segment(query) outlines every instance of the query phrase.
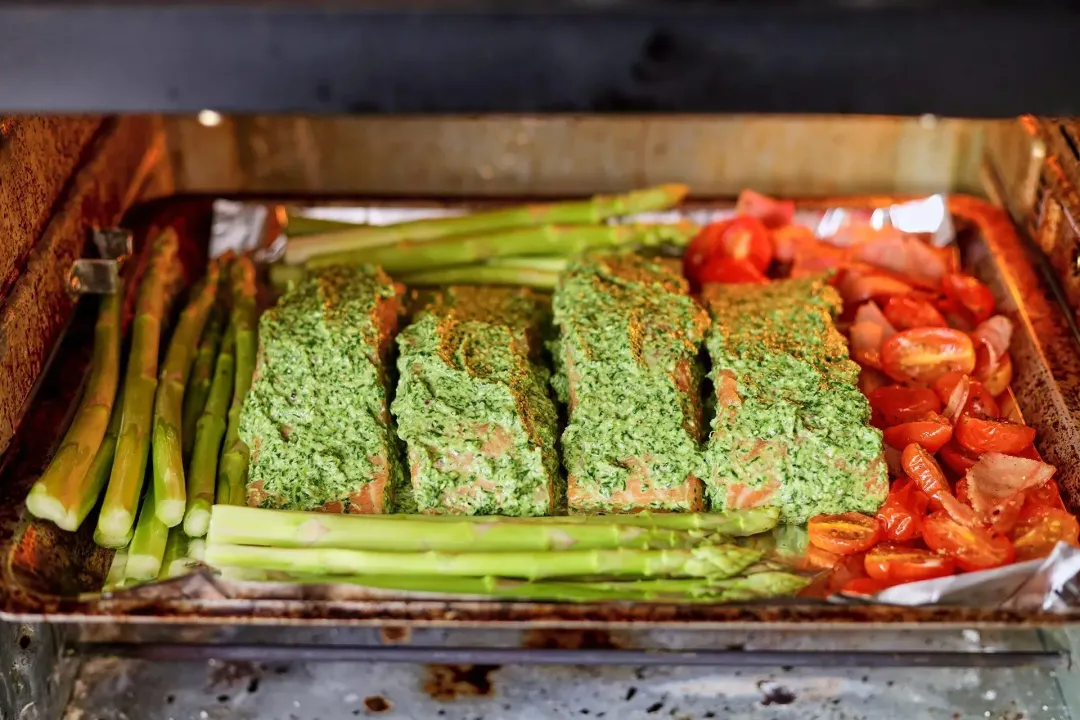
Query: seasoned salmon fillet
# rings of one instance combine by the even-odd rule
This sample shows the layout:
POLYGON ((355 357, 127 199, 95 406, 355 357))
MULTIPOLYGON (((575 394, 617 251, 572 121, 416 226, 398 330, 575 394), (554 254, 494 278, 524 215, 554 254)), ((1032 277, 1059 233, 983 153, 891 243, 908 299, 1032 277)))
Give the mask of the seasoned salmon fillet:
POLYGON ((527 289, 484 287, 451 287, 420 300, 414 319, 399 335, 398 384, 392 407, 400 438, 406 443, 411 493, 416 512, 431 513, 531 516, 553 514, 562 493, 556 444, 557 414, 548 386, 550 373, 541 362, 543 329, 551 310, 547 299, 527 289))
POLYGON ((346 513, 382 513, 389 510, 395 489, 401 481, 400 453, 388 407, 391 374, 387 365, 402 306, 401 291, 378 267, 334 267, 309 276, 284 294, 273 308, 262 314, 259 330, 260 346, 254 380, 241 414, 240 436, 252 448, 247 501, 254 506, 346 513))
POLYGON ((708 285, 702 294, 713 321, 706 338, 716 399, 716 410, 706 451, 705 488, 713 510, 768 506, 779 508, 782 522, 802 523, 816 514, 851 511, 874 512, 885 498, 888 488, 881 433, 869 425, 870 405, 857 386, 858 366, 849 359, 846 341, 832 322, 841 305, 838 294, 821 276, 759 285, 708 285))
POLYGON ((690 511, 703 509, 700 445, 702 414, 699 392, 702 375, 697 359, 709 317, 691 297, 677 261, 626 254, 592 254, 574 262, 561 279, 553 300, 553 315, 558 337, 551 345, 557 371, 554 383, 559 398, 569 406, 568 423, 561 440, 568 477, 568 510, 572 513, 621 513, 647 510, 690 511))

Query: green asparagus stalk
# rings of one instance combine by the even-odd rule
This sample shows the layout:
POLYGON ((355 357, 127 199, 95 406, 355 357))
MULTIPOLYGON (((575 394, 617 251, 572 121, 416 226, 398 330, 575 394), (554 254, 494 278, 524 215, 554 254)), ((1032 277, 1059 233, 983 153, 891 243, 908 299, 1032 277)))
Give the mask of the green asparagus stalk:
POLYGON ((108 573, 101 591, 106 592, 118 589, 123 586, 125 578, 126 563, 128 554, 127 547, 122 547, 116 551, 108 573))
POLYGON ((94 474, 94 463, 106 439, 115 401, 120 372, 120 349, 122 292, 102 297, 96 322, 94 348, 88 383, 76 413, 59 449, 45 471, 34 484, 26 500, 28 511, 37 517, 53 521, 61 530, 76 531, 97 501, 103 486, 100 475, 94 474))
POLYGON ((421 516, 398 520, 391 526, 373 516, 356 516, 218 505, 212 511, 208 540, 212 543, 280 547, 316 547, 395 552, 433 551, 444 552, 515 552, 628 548, 643 549, 664 549, 687 548, 722 542, 722 538, 703 531, 671 530, 629 525, 565 523, 529 524, 497 521, 483 524, 472 522, 428 522, 421 516))
MULTIPOLYGON (((118 436, 120 431, 124 390, 122 385, 115 402, 106 432, 101 444, 87 473, 86 486, 93 489, 83 498, 85 504, 79 507, 79 512, 85 520, 107 482, 112 468, 118 436)), ((112 538, 101 536, 95 528, 94 537, 96 543, 104 547, 124 547, 130 540, 130 534, 112 538)))
POLYGON ((453 516, 449 515, 425 515, 419 516, 398 514, 365 516, 365 520, 399 522, 406 520, 422 520, 429 523, 466 522, 487 525, 494 523, 521 524, 527 525, 540 524, 610 524, 682 530, 701 530, 731 537, 744 537, 766 532, 776 527, 778 522, 778 510, 774 508, 755 508, 743 510, 733 510, 722 513, 656 513, 647 511, 639 513, 620 515, 576 515, 552 517, 453 516))
POLYGON ((636 246, 653 246, 666 243, 685 244, 696 234, 697 228, 689 224, 659 225, 543 225, 494 232, 484 235, 452 236, 420 243, 404 241, 378 247, 316 256, 307 261, 305 267, 310 270, 334 265, 367 263, 380 266, 392 275, 423 271, 452 266, 466 265, 496 258, 536 255, 553 256, 574 255, 591 249, 636 246))
POLYGON ((286 231, 291 238, 286 247, 284 261, 288 265, 303 264, 318 256, 351 252, 362 253, 376 247, 403 242, 418 243, 456 235, 474 235, 540 225, 558 225, 595 224, 612 217, 666 209, 679 203, 689 191, 686 186, 672 184, 634 191, 624 195, 596 196, 588 200, 542 205, 535 205, 476 213, 455 217, 422 220, 386 226, 355 226, 349 229, 298 238, 287 228, 294 223, 294 217, 289 218, 286 231))
POLYGON ((196 439, 188 474, 188 502, 184 522, 184 532, 191 537, 201 537, 206 534, 215 497, 218 460, 226 427, 226 419, 233 392, 235 368, 235 333, 230 325, 224 336, 216 362, 209 396, 196 427, 196 439))
POLYGON ((151 438, 151 422, 157 382, 158 361, 162 326, 167 306, 178 277, 178 237, 172 228, 165 230, 155 241, 145 276, 140 285, 134 320, 130 354, 125 378, 121 425, 109 481, 98 522, 99 535, 106 539, 126 536, 133 525, 145 477, 151 438))
POLYGON ((169 528, 157 518, 154 482, 148 485, 139 514, 133 537, 129 546, 125 570, 125 577, 128 581, 139 582, 149 581, 157 578, 160 572, 169 532, 169 528))
POLYGON ((201 538, 189 538, 179 525, 170 529, 159 576, 159 579, 167 579, 186 575, 201 562, 205 548, 205 541, 201 538))
POLYGON ((220 306, 214 305, 206 324, 196 355, 185 392, 182 413, 182 450, 185 463, 190 461, 195 442, 196 425, 203 411, 209 395, 217 356, 225 324, 220 306))
POLYGON ((214 567, 233 566, 292 572, 323 574, 365 574, 478 576, 493 575, 534 580, 540 578, 602 575, 652 577, 682 576, 697 577, 732 577, 761 558, 761 552, 732 545, 714 545, 672 550, 573 550, 549 552, 459 553, 418 552, 414 553, 361 551, 332 548, 273 548, 211 543, 206 548, 206 562, 214 567))
POLYGON ((295 574, 244 569, 238 572, 228 567, 222 574, 229 579, 270 582, 294 582, 308 584, 345 583, 374 589, 443 595, 465 595, 539 601, 585 602, 593 601, 694 602, 712 603, 749 601, 794 594, 809 584, 809 579, 788 572, 774 571, 724 579, 704 578, 640 580, 606 582, 544 581, 527 582, 490 576, 482 577, 413 576, 401 575, 359 575, 355 576, 295 574))
POLYGON ((155 401, 152 446, 153 471, 157 516, 168 528, 180 524, 184 517, 186 502, 186 487, 182 446, 182 403, 195 348, 217 295, 219 271, 218 262, 211 262, 202 281, 194 290, 188 304, 183 310, 171 340, 161 372, 155 401))
POLYGON ((283 229, 290 241, 301 237, 315 235, 354 230, 367 226, 362 224, 307 216, 300 214, 295 208, 282 208, 285 213, 286 223, 283 229))
POLYGON ((247 258, 241 257, 233 263, 230 270, 232 289, 232 330, 235 336, 235 378, 224 443, 218 469, 217 493, 216 502, 224 504, 242 505, 246 503, 246 491, 249 457, 249 449, 239 436, 239 422, 243 404, 252 382, 257 352, 257 313, 255 293, 254 267, 247 258))

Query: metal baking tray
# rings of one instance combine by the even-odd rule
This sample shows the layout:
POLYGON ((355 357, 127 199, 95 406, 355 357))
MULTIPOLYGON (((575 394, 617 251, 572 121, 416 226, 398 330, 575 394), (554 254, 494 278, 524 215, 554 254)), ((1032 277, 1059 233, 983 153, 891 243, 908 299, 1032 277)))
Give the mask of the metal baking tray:
MULTIPOLYGON (((466 599, 456 600, 414 598, 344 586, 265 586, 222 581, 206 571, 109 595, 98 594, 113 553, 93 545, 91 521, 74 535, 26 517, 22 501, 49 458, 72 409, 88 364, 93 310, 86 303, 77 309, 41 381, 13 444, 0 465, 0 619, 80 623, 269 624, 305 625, 488 626, 649 628, 744 627, 764 628, 837 626, 862 629, 874 625, 911 625, 940 627, 1047 626, 1080 621, 1080 607, 1059 614, 950 606, 906 607, 875 605, 840 605, 798 598, 746 604, 708 606, 655 603, 546 603, 466 599)), ((1015 370, 1014 391, 1024 417, 1038 432, 1038 449, 1058 470, 1057 479, 1070 510, 1080 511, 1080 334, 1043 257, 1015 230, 1007 215, 995 206, 973 197, 955 196, 948 200, 965 268, 991 287, 1001 311, 1013 318, 1016 328, 1011 349, 1015 370)), ((182 257, 190 278, 201 270, 207 248, 209 199, 167 201, 157 212, 143 208, 132 217, 151 217, 150 225, 180 221, 185 227, 182 257)), ((800 210, 815 212, 838 207, 857 209, 885 207, 909 198, 878 196, 823 199, 799 203, 800 210)), ((730 203, 689 202, 689 211, 729 208, 730 203)), ((473 207, 490 203, 426 203, 425 207, 473 207)))

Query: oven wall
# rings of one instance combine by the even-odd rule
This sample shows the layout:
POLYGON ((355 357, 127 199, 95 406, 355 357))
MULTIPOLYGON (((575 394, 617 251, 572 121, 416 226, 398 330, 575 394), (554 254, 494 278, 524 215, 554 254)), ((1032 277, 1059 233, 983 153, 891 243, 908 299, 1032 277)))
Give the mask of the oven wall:
POLYGON ((747 115, 743 116, 347 117, 227 117, 209 128, 190 116, 168 120, 169 145, 178 190, 190 192, 235 192, 299 194, 469 196, 552 196, 624 190, 628 187, 674 181, 687 182, 701 196, 734 196, 745 186, 769 193, 800 196, 953 191, 982 194, 979 170, 988 131, 1008 132, 1018 124, 1013 120, 992 122, 928 118, 747 115))

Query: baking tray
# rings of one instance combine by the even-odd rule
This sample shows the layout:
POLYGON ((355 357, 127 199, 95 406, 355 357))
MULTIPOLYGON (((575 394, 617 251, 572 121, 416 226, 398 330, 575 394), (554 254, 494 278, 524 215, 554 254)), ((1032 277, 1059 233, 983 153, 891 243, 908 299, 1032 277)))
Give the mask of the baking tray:
MULTIPOLYGON (((11 449, 0 464, 0 619, 21 621, 210 624, 367 625, 479 627, 488 626, 645 628, 650 627, 702 627, 809 628, 913 625, 941 627, 1048 626, 1080 621, 1080 607, 1056 614, 953 606, 913 607, 832 604, 808 599, 783 599, 750 604, 716 605, 652 603, 602 603, 582 604, 409 598, 345 586, 273 586, 230 583, 204 572, 109 595, 97 594, 113 554, 92 544, 92 520, 74 535, 26 517, 22 503, 36 476, 42 471, 72 410, 88 363, 92 325, 92 303, 79 306, 42 380, 11 449)), ((1057 479, 1070 510, 1080 511, 1080 335, 1043 258, 1017 233, 1004 211, 980 199, 956 195, 948 200, 965 268, 991 287, 1001 311, 1012 318, 1016 327, 1011 350, 1016 373, 1013 388, 1025 418, 1038 432, 1038 450, 1059 469, 1057 479)), ((209 199, 179 199, 136 211, 129 222, 145 237, 161 224, 182 224, 185 245, 180 255, 191 278, 201 269, 209 236, 209 199)), ((799 203, 799 209, 812 213, 835 207, 862 209, 885 207, 911 198, 891 196, 827 198, 799 203)), ((731 203, 687 203, 687 210, 720 210, 731 203)), ((492 203, 424 203, 425 207, 478 207, 492 203)), ((385 205, 362 200, 350 204, 385 205)))

